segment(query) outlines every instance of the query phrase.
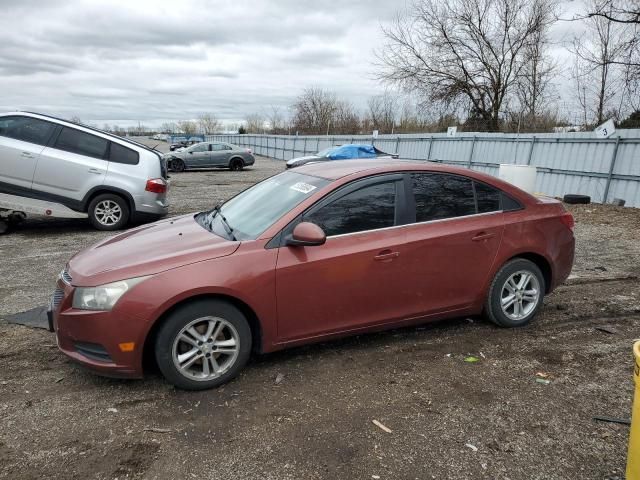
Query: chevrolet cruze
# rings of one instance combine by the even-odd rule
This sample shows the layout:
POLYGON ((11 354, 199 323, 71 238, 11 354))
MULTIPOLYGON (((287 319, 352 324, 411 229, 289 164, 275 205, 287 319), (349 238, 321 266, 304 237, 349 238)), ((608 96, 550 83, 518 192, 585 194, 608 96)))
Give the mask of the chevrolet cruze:
POLYGON ((331 338, 455 317, 482 314, 502 328, 527 325, 543 305, 543 297, 566 279, 572 267, 574 253, 573 218, 557 200, 533 196, 496 178, 465 169, 422 162, 357 160, 308 165, 284 172, 255 185, 214 209, 138 227, 107 239, 75 255, 61 273, 50 306, 50 328, 56 332, 59 347, 67 356, 103 375, 141 378, 145 359, 153 359, 167 380, 182 389, 206 389, 225 383, 238 374, 253 352, 267 352, 331 338))

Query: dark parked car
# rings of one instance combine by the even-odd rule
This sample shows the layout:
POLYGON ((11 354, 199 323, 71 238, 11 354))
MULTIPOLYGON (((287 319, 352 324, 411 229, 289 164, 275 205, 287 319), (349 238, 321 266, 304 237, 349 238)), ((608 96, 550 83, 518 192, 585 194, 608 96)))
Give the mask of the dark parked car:
POLYGON ((574 257, 573 217, 558 200, 535 197, 494 177, 467 169, 422 162, 358 160, 309 165, 268 178, 212 210, 157 222, 105 239, 75 255, 60 275, 50 308, 51 328, 56 331, 59 348, 73 360, 108 376, 142 377, 145 354, 152 355, 164 376, 178 388, 203 389, 223 384, 238 374, 253 352, 267 352, 343 336, 422 323, 437 319, 482 314, 501 327, 518 327, 528 324, 542 307, 543 297, 569 277, 574 257))
POLYGON ((375 146, 366 144, 346 144, 344 145, 331 147, 321 151, 313 155, 294 158, 286 162, 286 168, 292 168, 301 166, 307 163, 349 159, 380 158, 397 158, 399 155, 386 153, 376 148, 375 146))

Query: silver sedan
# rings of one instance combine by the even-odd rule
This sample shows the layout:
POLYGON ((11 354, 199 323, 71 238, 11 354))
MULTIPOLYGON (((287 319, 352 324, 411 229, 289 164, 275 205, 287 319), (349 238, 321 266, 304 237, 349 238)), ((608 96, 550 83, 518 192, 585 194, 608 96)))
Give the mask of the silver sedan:
POLYGON ((231 144, 222 142, 201 142, 191 146, 174 151, 166 154, 165 157, 167 161, 168 168, 173 171, 180 172, 190 168, 228 168, 235 171, 241 170, 246 166, 250 166, 256 162, 251 150, 231 144))

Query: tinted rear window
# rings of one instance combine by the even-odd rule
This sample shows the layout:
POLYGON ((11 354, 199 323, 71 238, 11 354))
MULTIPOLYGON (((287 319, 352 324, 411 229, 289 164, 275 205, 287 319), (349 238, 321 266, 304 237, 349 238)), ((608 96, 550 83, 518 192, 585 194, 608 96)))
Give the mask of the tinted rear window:
POLYGON ((411 174, 416 207, 416 222, 422 222, 476 214, 473 186, 471 179, 459 176, 444 174, 420 173, 411 174))
POLYGON ((46 145, 56 126, 49 122, 29 117, 11 116, 13 117, 0 117, 0 135, 6 137, 40 145, 46 145))
POLYGON ((500 191, 488 185, 478 182, 474 182, 476 194, 478 213, 487 213, 501 210, 500 209, 500 191))
POLYGON ((104 158, 109 141, 91 134, 70 128, 64 127, 55 143, 54 148, 77 154, 98 158, 104 158))
POLYGON ((116 143, 112 142, 110 148, 109 161, 111 162, 131 165, 135 165, 139 163, 139 156, 138 152, 128 148, 116 143))

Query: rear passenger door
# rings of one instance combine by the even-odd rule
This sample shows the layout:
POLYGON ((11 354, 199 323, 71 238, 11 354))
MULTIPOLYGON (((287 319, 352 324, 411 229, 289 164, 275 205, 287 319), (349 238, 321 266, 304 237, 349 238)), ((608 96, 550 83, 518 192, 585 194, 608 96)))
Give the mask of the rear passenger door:
POLYGON ((408 259, 403 283, 407 296, 407 303, 412 306, 412 314, 417 316, 466 308, 475 302, 482 293, 500 244, 504 227, 500 204, 500 192, 492 187, 460 175, 421 172, 410 174, 407 179, 415 203, 416 222, 406 227, 406 255, 408 259))
POLYGON ((31 188, 38 159, 42 151, 56 130, 56 124, 30 117, 18 116, 8 116, 0 118, 0 192, 15 194, 29 194, 31 188))
POLYGON ((194 167, 199 168, 206 167, 210 165, 210 157, 211 153, 209 150, 209 144, 205 143, 199 143, 189 148, 189 150, 185 157, 185 160, 190 167, 194 167))
POLYGON ((212 166, 220 167, 228 165, 231 148, 224 144, 220 143, 212 143, 211 145, 212 149, 211 154, 211 158, 212 166))
POLYGON ((107 157, 109 140, 74 128, 64 126, 52 146, 45 148, 42 152, 37 165, 33 182, 33 189, 70 200, 69 204, 75 208, 79 207, 73 203, 81 201, 89 190, 104 183, 108 165, 107 157))

